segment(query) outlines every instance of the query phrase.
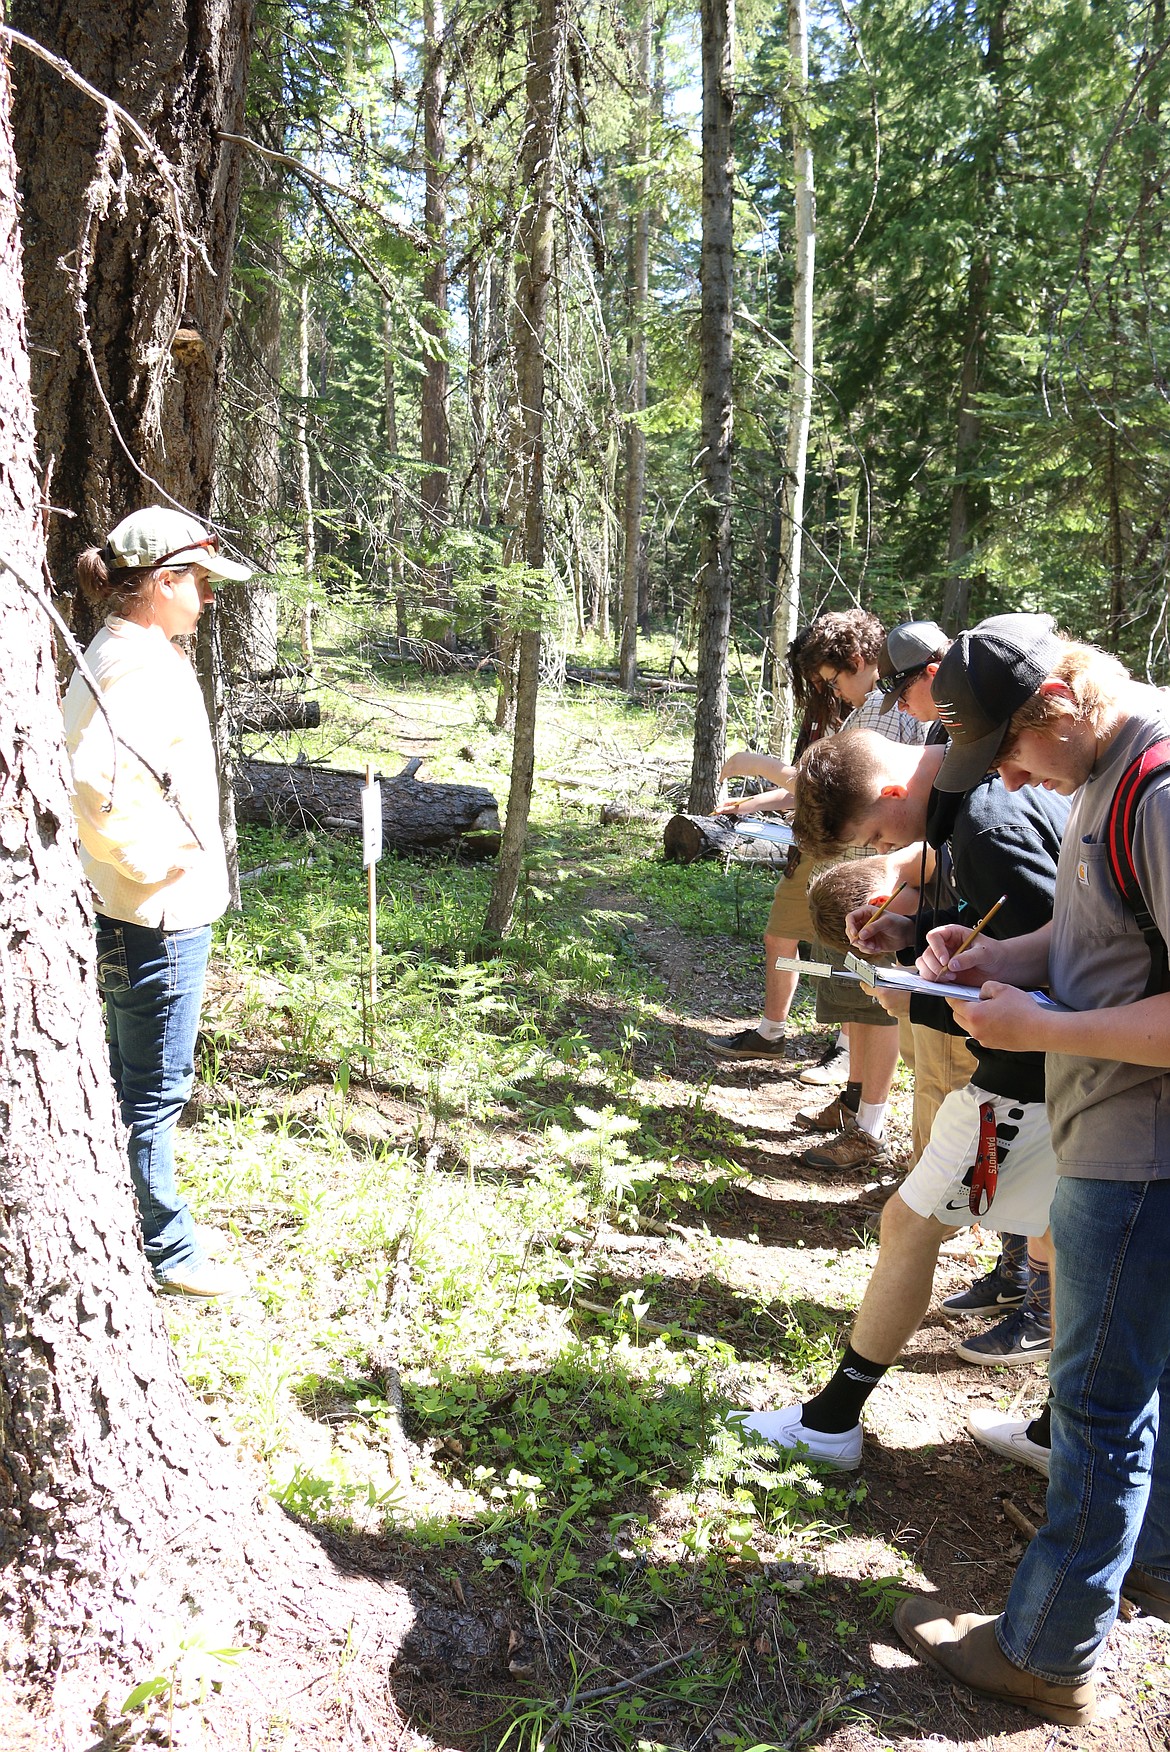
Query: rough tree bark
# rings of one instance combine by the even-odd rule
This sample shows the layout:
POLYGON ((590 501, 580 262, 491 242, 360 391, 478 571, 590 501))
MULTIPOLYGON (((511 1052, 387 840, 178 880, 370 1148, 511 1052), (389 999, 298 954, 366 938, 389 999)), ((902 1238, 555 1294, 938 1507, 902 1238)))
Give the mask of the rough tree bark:
POLYGON ((793 317, 791 377, 785 463, 780 512, 780 543, 776 603, 772 629, 773 750, 781 754, 790 747, 794 728, 792 694, 786 683, 785 656, 799 622, 805 484, 814 366, 813 311, 816 221, 813 156, 808 115, 808 33, 805 0, 787 0, 787 24, 793 121, 794 217, 793 317))
POLYGON ((443 0, 423 0, 424 54, 422 93, 424 152, 424 222, 428 252, 420 324, 428 338, 420 399, 420 455, 424 470, 420 490, 427 546, 432 552, 427 564, 427 605, 434 639, 454 649, 450 565, 441 552, 449 520, 450 489, 449 371, 447 357, 448 268, 447 263, 446 75, 443 0))
POLYGON ((620 685, 629 693, 635 688, 637 676, 637 642, 642 574, 645 564, 642 524, 646 465, 646 439, 640 418, 647 405, 647 357, 645 321, 649 282, 650 225, 648 160, 649 150, 650 68, 653 24, 651 0, 644 0, 637 38, 639 94, 631 150, 640 170, 631 190, 634 207, 630 241, 630 312, 628 417, 625 436, 625 474, 621 644, 619 658, 620 685))
POLYGON ((141 123, 175 171, 190 248, 178 247, 172 197, 158 168, 95 103, 22 51, 14 122, 24 220, 25 262, 39 452, 51 472, 52 501, 74 515, 50 524, 47 554, 53 575, 65 585, 72 557, 136 505, 161 496, 139 470, 199 517, 211 511, 215 475, 216 415, 240 178, 240 148, 218 141, 220 131, 241 133, 253 0, 196 0, 182 9, 112 0, 97 8, 72 0, 15 0, 8 21, 58 54, 141 123))
MULTIPOLYGON (((80 0, 16 0, 10 22, 71 64, 93 87, 121 105, 150 136, 171 167, 173 182, 116 117, 23 50, 14 126, 21 184, 38 447, 51 503, 71 514, 49 520, 48 561, 57 584, 71 588, 74 556, 139 504, 170 499, 205 519, 214 505, 218 401, 224 378, 224 338, 240 187, 240 148, 219 138, 242 130, 254 0, 199 0, 143 8, 131 0, 88 6, 80 0)), ((213 673, 219 657, 214 611, 204 617, 200 671, 209 715, 215 714, 224 689, 213 673)), ((231 774, 220 762, 220 793, 229 850, 234 849, 231 774)), ((97 628, 90 614, 73 601, 74 627, 83 645, 97 628)), ((227 724, 212 717, 221 754, 231 745, 227 724)))
POLYGON ((733 66, 735 19, 734 0, 702 0, 703 127, 702 168, 701 325, 703 498, 698 513, 702 567, 700 581, 695 735, 688 808, 692 814, 709 814, 718 795, 718 773, 725 754, 728 697, 727 652, 730 627, 732 538, 731 523, 733 292, 733 126, 734 107, 733 66))
POLYGON ((521 534, 507 558, 524 569, 515 690, 516 710, 509 798, 497 872, 484 924, 485 935, 502 937, 510 926, 525 845, 535 765, 535 732, 541 644, 539 578, 545 566, 545 508, 544 503, 545 323, 553 261, 557 149, 563 103, 568 0, 539 0, 537 15, 529 29, 525 128, 521 151, 520 186, 524 203, 519 220, 513 329, 513 356, 517 384, 519 428, 512 446, 519 467, 516 498, 522 517, 521 534))

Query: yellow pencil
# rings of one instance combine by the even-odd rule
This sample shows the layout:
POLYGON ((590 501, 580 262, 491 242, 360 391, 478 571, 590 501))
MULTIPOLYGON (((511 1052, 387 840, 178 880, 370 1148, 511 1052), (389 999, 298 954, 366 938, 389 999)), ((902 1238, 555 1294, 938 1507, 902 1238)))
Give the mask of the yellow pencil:
POLYGON ((963 954, 970 946, 1007 900, 1006 894, 999 898, 984 916, 971 931, 956 951, 942 966, 941 971, 946 971, 950 966, 955 956, 963 954))
POLYGON ((907 881, 903 879, 894 890, 877 908, 863 928, 867 928, 876 922, 898 896, 907 886, 907 881))

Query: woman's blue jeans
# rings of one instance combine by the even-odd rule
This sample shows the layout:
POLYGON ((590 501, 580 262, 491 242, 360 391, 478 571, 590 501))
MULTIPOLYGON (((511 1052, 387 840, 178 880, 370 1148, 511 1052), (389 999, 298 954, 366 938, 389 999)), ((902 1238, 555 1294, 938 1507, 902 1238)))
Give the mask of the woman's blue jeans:
POLYGON ((130 1170, 142 1226, 146 1256, 157 1278, 163 1281, 172 1269, 202 1261, 191 1212, 177 1189, 173 1148, 174 1131, 194 1084, 194 1055, 211 935, 210 926, 170 932, 97 916, 98 976, 106 1011, 111 1070, 128 1136, 130 1170))
POLYGON ((1017 1666, 1056 1683, 1071 1683, 1086 1676, 1117 1614, 1121 1584, 1131 1563, 1170 1583, 1170 1180, 1131 1182, 1060 1178, 1051 1211, 1055 1261, 1055 1347, 1049 1370, 1053 1407, 1048 1519, 1022 1558, 996 1631, 1003 1651, 1017 1666))

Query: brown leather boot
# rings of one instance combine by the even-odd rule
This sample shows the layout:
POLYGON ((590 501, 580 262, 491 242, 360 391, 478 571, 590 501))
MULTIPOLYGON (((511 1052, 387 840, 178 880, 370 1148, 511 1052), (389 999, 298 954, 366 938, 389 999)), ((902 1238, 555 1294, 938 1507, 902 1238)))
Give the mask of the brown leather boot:
POLYGON ((912 1596, 902 1601, 894 1616, 895 1628, 909 1648, 945 1672, 953 1681, 979 1693, 1022 1708, 1052 1722, 1077 1726, 1091 1722, 1096 1714, 1095 1683, 1090 1678, 1066 1685, 1054 1684, 1014 1665, 1003 1653, 993 1632, 997 1617, 963 1613, 944 1613, 936 1599, 912 1596))
POLYGON ((1142 1613, 1170 1622, 1170 1583, 1152 1575, 1134 1565, 1128 1572, 1122 1584, 1122 1597, 1140 1607, 1142 1613))

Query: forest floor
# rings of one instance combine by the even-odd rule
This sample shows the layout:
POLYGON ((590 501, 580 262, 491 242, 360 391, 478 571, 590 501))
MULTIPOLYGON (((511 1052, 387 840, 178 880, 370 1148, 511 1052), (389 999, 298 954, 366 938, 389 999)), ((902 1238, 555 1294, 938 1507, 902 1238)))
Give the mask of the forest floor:
MULTIPOLYGON (((965 1610, 999 1606, 1027 1535, 1044 1516, 1043 1480, 978 1448, 964 1430, 971 1405, 1039 1406, 1044 1369, 976 1370, 956 1359, 937 1301, 982 1269, 987 1237, 947 1252, 931 1314, 869 1404, 862 1470, 842 1475, 785 1460, 725 1429, 727 1408, 786 1404, 826 1378, 869 1276, 881 1207, 900 1178, 807 1169, 794 1111, 819 1099, 797 1076, 824 1042, 802 1000, 785 1064, 720 1064, 702 1043, 757 1014, 767 873, 662 864, 656 827, 598 829, 595 802, 619 784, 623 725, 595 700, 550 717, 546 786, 511 947, 485 962, 466 955, 491 872, 432 860, 382 865, 382 994, 368 1055, 360 1038, 361 876, 352 849, 250 836, 244 861, 272 865, 222 934, 209 993, 200 1090, 182 1137, 193 1203, 251 1275, 255 1292, 235 1304, 170 1314, 182 1365, 212 1420, 267 1472, 272 1492, 347 1567, 402 1587, 411 1613, 373 1744, 560 1752, 940 1749, 1164 1748, 1170 1719, 1170 1631, 1139 1616, 1115 1629, 1099 1672, 1108 1714, 1090 1730, 1060 1729, 956 1691, 904 1651, 889 1622, 901 1594, 922 1588, 965 1610)), ((400 748, 432 745, 438 772, 474 719, 477 777, 489 782, 495 744, 473 699, 442 687, 394 696, 400 748)), ((626 712, 630 756, 660 783, 684 758, 681 721, 626 712)), ((257 1746, 333 1745, 299 1716, 294 1686, 257 1746)), ((895 1094, 894 1148, 909 1147, 906 1079, 895 1094)))

